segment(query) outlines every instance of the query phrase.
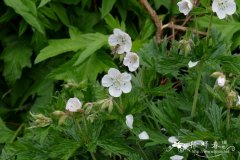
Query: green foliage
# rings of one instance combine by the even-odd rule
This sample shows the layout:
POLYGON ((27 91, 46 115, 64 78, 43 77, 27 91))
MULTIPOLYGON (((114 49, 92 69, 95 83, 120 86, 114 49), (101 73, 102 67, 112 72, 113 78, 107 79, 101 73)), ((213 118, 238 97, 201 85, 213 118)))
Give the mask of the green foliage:
MULTIPOLYGON (((238 35, 240 31, 239 24, 240 2, 236 0, 237 8, 237 13, 222 20, 218 19, 211 7, 212 1, 202 0, 195 4, 187 17, 183 16, 179 11, 176 1, 148 0, 149 4, 155 11, 162 24, 161 43, 156 42, 156 38, 159 34, 156 27, 156 18, 137 0, 104 0, 100 1, 78 0, 5 0, 0 2, 0 117, 1 153, 0 160, 25 160, 32 159, 36 160, 55 159, 67 160, 75 159, 87 160, 91 159, 104 160, 120 159, 129 160, 143 160, 156 159, 167 160, 174 155, 182 155, 186 159, 201 159, 200 156, 210 159, 239 159, 240 139, 239 99, 240 91, 240 60, 239 51, 240 39, 238 35), (111 47, 108 40, 116 27, 130 35, 132 42, 131 52, 136 52, 140 60, 140 67, 132 73, 123 63, 126 54, 115 54, 119 46, 111 47), (108 88, 102 87, 102 78, 110 68, 117 68, 121 73, 126 72, 131 75, 131 93, 124 93, 119 97, 110 97, 108 88), (207 149, 212 151, 212 143, 227 141, 227 146, 235 146, 235 151, 225 152, 220 154, 210 153, 202 146, 197 146, 198 155, 192 150, 179 150, 167 140, 172 136, 176 136, 181 143, 189 143, 197 140, 208 141, 210 145, 207 149), (81 101, 81 108, 76 113, 66 110, 67 101, 74 96, 81 101), (129 113, 133 115, 133 129, 126 125, 126 117, 129 113), (139 138, 139 134, 144 131, 148 133, 149 139, 144 140, 139 138), (218 77, 227 79, 224 86, 218 85, 218 77), (189 61, 198 62, 196 66, 190 68, 189 61)), ((123 80, 118 77, 116 84, 123 80)))

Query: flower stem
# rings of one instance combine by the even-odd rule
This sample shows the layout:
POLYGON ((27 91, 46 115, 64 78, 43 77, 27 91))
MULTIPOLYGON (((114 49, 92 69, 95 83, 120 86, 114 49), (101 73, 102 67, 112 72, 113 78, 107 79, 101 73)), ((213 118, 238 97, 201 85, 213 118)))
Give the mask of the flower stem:
POLYGON ((204 62, 200 62, 198 69, 198 76, 197 78, 195 90, 193 102, 192 106, 191 117, 192 119, 195 115, 197 102, 198 98, 198 94, 201 81, 201 78, 203 65, 202 63, 204 62))
POLYGON ((226 124, 226 130, 229 131, 230 127, 230 115, 231 117, 230 113, 231 115, 230 111, 230 107, 227 107, 227 111, 226 124))
POLYGON ((90 154, 92 158, 92 160, 96 160, 96 158, 93 152, 90 152, 90 154))
POLYGON ((23 122, 18 128, 15 133, 11 140, 10 139, 10 143, 13 143, 15 139, 19 133, 22 129, 24 125, 23 122))
POLYGON ((145 160, 149 160, 147 156, 140 145, 139 142, 136 142, 136 143, 140 150, 145 160))

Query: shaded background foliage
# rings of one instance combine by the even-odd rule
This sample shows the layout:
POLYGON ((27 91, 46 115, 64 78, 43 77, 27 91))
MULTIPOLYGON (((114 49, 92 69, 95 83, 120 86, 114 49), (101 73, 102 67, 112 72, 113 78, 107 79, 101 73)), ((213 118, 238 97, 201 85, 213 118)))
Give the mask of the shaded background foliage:
MULTIPOLYGON (((56 109, 62 110, 68 97, 75 96, 82 98, 84 102, 93 102, 107 97, 105 92, 96 81, 111 67, 118 67, 118 59, 112 60, 111 50, 108 45, 108 37, 116 27, 126 31, 133 39, 133 51, 138 52, 141 59, 142 69, 134 76, 133 80, 136 87, 130 94, 122 97, 123 103, 126 107, 124 113, 140 113, 145 110, 150 116, 145 115, 137 117, 137 125, 147 129, 153 140, 146 145, 140 144, 148 147, 145 151, 150 158, 155 159, 159 158, 158 153, 162 153, 167 143, 167 136, 179 134, 187 140, 201 139, 212 139, 217 138, 221 140, 227 137, 232 143, 239 145, 239 129, 238 110, 234 114, 232 131, 226 132, 223 123, 226 114, 221 107, 224 103, 224 95, 216 94, 213 88, 214 80, 208 76, 217 70, 236 75, 234 86, 239 92, 239 85, 240 61, 239 56, 231 54, 237 52, 240 43, 239 34, 239 16, 235 15, 228 19, 223 21, 213 17, 212 25, 214 30, 212 32, 211 43, 207 44, 207 38, 200 35, 192 34, 191 29, 183 32, 178 31, 175 37, 177 41, 182 38, 192 38, 195 44, 191 55, 185 56, 179 54, 179 42, 171 39, 172 31, 168 28, 164 30, 165 38, 159 47, 152 38, 156 30, 154 24, 145 10, 137 0, 91 0, 5 0, 0 2, 0 38, 1 42, 0 67, 0 113, 1 121, 0 125, 3 130, 4 139, 0 139, 1 144, 12 143, 15 138, 14 131, 22 124, 28 124, 28 112, 49 114, 56 109), (199 111, 197 121, 188 120, 188 115, 191 111, 192 100, 188 98, 193 96, 197 73, 195 69, 188 71, 186 65, 189 60, 204 59, 203 80, 201 84, 201 94, 199 100, 199 111), (168 133, 164 135, 160 130, 154 131, 159 126, 167 129, 168 133), (192 126, 187 130, 182 129, 186 124, 192 126), (152 123, 141 124, 141 119, 152 123)), ((107 121, 103 123, 99 120, 96 124, 90 124, 85 134, 93 133, 89 137, 89 143, 81 142, 81 137, 78 133, 77 129, 71 126, 71 122, 67 123, 68 136, 64 137, 59 131, 65 130, 57 125, 46 129, 38 128, 34 131, 26 132, 24 137, 2 152, 2 158, 6 159, 12 154, 18 154, 18 159, 44 159, 44 157, 68 159, 81 147, 87 144, 85 148, 76 153, 75 157, 88 159, 89 155, 86 151, 93 151, 104 157, 108 157, 121 155, 130 159, 140 159, 145 156, 137 152, 137 147, 132 137, 128 138, 129 142, 123 143, 126 132, 115 120, 125 118, 114 110, 112 115, 100 115, 107 121), (36 146, 31 145, 30 141, 36 142, 36 146)), ((164 24, 171 22, 181 25, 185 18, 178 10, 175 0, 167 1, 153 0, 149 2, 162 20, 164 24)), ((206 32, 209 25, 211 0, 203 0, 191 13, 193 19, 187 23, 187 27, 206 32)), ((162 158, 169 159, 169 153, 165 153, 162 158)), ((232 158, 238 155, 231 155, 227 158, 232 158)), ((120 66, 120 70, 124 70, 124 66, 120 66)), ((240 6, 240 2, 236 1, 237 5, 240 6)))

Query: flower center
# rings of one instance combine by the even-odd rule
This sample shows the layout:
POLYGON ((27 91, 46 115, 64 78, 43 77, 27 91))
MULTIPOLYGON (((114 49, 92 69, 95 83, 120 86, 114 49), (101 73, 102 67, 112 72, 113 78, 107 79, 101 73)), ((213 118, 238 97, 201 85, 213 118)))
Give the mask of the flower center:
POLYGON ((190 9, 187 2, 185 2, 184 4, 183 2, 183 6, 186 10, 186 8, 189 9, 190 9))
POLYGON ((132 56, 131 56, 130 60, 131 58, 130 63, 135 63, 137 61, 138 57, 134 55, 132 56))
POLYGON ((218 5, 220 10, 223 10, 227 8, 227 2, 229 1, 225 0, 218 0, 218 5))

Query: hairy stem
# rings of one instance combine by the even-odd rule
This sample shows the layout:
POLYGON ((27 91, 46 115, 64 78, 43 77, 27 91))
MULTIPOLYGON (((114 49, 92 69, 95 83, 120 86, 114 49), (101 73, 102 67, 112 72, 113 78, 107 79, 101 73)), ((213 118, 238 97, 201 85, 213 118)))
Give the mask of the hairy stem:
POLYGON ((230 127, 230 115, 231 117, 230 112, 230 107, 227 107, 227 111, 226 124, 226 130, 229 131, 230 127))
POLYGON ((139 142, 136 142, 136 143, 140 150, 145 160, 149 160, 147 156, 140 145, 139 142))
POLYGON ((90 152, 90 154, 92 158, 92 160, 96 160, 96 158, 93 152, 90 152))
POLYGON ((19 133, 22 129, 24 125, 23 122, 18 128, 15 133, 11 140, 10 139, 10 143, 14 142, 15 139, 19 133))
POLYGON ((195 115, 197 102, 198 98, 198 94, 201 81, 202 70, 203 66, 202 62, 200 62, 198 69, 198 76, 197 78, 195 90, 193 102, 192 106, 191 117, 192 119, 195 115))

